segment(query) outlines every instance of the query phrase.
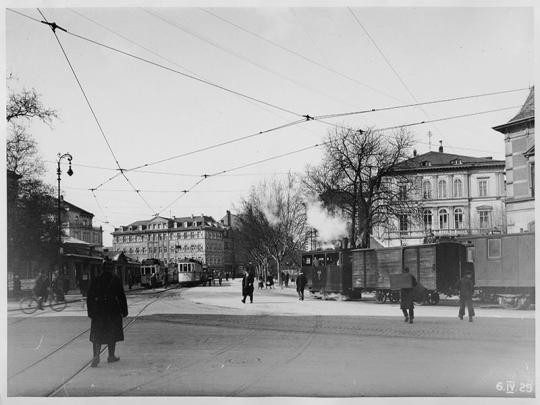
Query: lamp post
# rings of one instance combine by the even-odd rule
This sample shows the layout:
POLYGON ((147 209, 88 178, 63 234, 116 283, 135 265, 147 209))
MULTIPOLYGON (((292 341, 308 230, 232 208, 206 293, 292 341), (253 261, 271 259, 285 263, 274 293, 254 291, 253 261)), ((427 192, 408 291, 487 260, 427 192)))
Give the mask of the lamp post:
POLYGON ((58 269, 60 273, 62 270, 62 235, 61 212, 61 189, 60 185, 61 179, 61 173, 62 173, 60 165, 62 159, 66 158, 69 163, 69 168, 67 172, 69 176, 73 175, 73 171, 71 167, 72 155, 68 153, 62 154, 58 153, 57 168, 58 193, 57 206, 58 235, 58 269))

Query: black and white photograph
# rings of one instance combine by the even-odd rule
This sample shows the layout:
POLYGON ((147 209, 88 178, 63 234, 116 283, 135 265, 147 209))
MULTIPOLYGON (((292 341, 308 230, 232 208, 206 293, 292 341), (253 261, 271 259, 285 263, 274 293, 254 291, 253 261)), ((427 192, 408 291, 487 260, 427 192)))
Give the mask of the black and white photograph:
POLYGON ((535 299, 535 33, 538 11, 533 1, 340 1, 112 1, 6 1, 2 6, 6 177, 3 186, 3 264, 0 403, 147 403, 393 403, 531 403, 536 400, 535 299))

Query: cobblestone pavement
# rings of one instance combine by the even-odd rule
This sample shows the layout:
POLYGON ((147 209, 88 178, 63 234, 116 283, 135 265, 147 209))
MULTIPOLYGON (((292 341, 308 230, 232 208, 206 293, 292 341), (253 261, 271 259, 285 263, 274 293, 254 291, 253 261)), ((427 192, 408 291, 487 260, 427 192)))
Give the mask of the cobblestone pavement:
POLYGON ((534 321, 526 319, 479 319, 473 323, 445 318, 425 317, 412 324, 404 323, 400 317, 290 316, 205 314, 203 310, 199 313, 183 314, 158 314, 141 317, 126 330, 126 340, 117 346, 121 361, 114 364, 103 362, 95 369, 87 369, 69 379, 89 358, 91 349, 87 333, 83 333, 71 343, 41 362, 18 375, 14 376, 89 327, 89 321, 81 317, 56 317, 27 319, 8 328, 8 377, 8 395, 45 396, 66 381, 65 386, 55 392, 55 396, 249 396, 320 396, 327 397, 390 396, 531 396, 530 392, 519 391, 520 384, 532 384, 534 380, 534 321), (518 387, 511 395, 497 388, 510 381, 518 387))

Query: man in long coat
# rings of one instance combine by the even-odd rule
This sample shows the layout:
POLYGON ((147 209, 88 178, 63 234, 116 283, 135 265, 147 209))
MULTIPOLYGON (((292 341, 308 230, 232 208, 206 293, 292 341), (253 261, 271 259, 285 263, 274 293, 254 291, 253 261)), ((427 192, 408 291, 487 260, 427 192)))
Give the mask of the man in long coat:
POLYGON ((104 263, 102 272, 97 278, 92 281, 88 291, 87 304, 88 315, 91 319, 91 327, 89 340, 93 343, 93 358, 91 366, 96 367, 100 360, 101 344, 108 344, 108 362, 115 362, 119 360, 115 355, 116 342, 124 340, 122 318, 128 315, 127 301, 123 290, 123 286, 121 280, 116 275, 112 274, 112 263, 104 263))
POLYGON ((403 270, 403 273, 407 274, 411 277, 411 281, 412 287, 410 288, 401 288, 401 299, 400 308, 401 308, 405 318, 405 322, 413 323, 414 315, 413 289, 417 284, 415 277, 409 273, 409 270, 406 266, 403 270))
POLYGON ((307 279, 305 275, 301 270, 300 272, 296 279, 296 288, 299 298, 299 300, 303 301, 304 299, 304 291, 305 287, 307 284, 307 279))
POLYGON ((253 303, 254 281, 254 277, 252 273, 246 270, 244 276, 242 280, 242 294, 243 296, 242 301, 244 304, 246 299, 249 295, 250 299, 250 302, 253 303))
POLYGON ((473 322, 473 317, 475 314, 473 306, 472 298, 474 290, 474 284, 471 272, 467 272, 457 283, 457 287, 460 293, 460 307, 458 316, 462 321, 465 314, 465 307, 466 305, 469 317, 469 322, 473 322))

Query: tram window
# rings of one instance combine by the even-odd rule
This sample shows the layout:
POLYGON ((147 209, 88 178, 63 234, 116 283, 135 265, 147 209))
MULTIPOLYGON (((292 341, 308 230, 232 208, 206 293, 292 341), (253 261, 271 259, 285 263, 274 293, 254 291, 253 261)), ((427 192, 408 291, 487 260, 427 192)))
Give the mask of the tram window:
POLYGON ((501 240, 499 239, 488 239, 488 259, 500 259, 501 257, 501 240))
POLYGON ((307 265, 308 266, 312 264, 312 257, 310 256, 303 256, 302 259, 302 263, 303 265, 307 265))
POLYGON ((467 262, 474 263, 475 253, 475 247, 473 246, 471 247, 467 247, 467 262))
POLYGON ((317 266, 326 264, 325 263, 325 255, 323 254, 317 254, 319 255, 315 255, 313 261, 313 266, 317 267, 317 266))
POLYGON ((326 255, 326 264, 337 264, 337 263, 339 260, 339 254, 337 253, 330 253, 326 255))

